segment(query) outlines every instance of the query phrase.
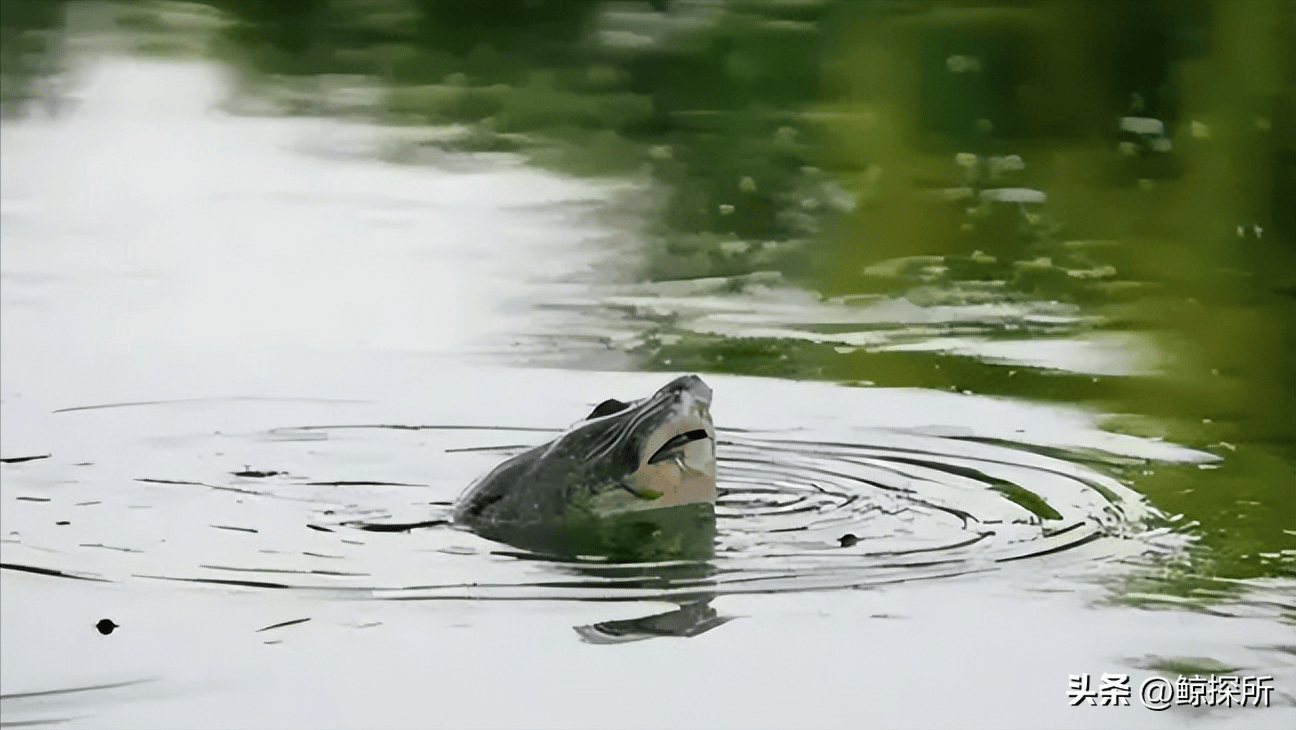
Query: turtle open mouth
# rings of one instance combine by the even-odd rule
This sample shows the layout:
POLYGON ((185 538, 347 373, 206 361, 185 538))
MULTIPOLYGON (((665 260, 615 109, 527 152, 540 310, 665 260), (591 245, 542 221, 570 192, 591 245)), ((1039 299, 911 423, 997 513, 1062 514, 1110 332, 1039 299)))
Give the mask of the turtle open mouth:
POLYGON ((705 429, 697 428, 676 435, 672 437, 647 459, 647 464, 653 464, 671 459, 676 458, 685 445, 692 442, 712 438, 705 429))
MULTIPOLYGON (((641 444, 637 468, 620 482, 623 487, 641 500, 659 506, 697 502, 715 502, 715 433, 709 414, 709 389, 697 392, 684 391, 673 395, 669 415, 641 444)), ((633 510, 641 505, 626 505, 633 510)))

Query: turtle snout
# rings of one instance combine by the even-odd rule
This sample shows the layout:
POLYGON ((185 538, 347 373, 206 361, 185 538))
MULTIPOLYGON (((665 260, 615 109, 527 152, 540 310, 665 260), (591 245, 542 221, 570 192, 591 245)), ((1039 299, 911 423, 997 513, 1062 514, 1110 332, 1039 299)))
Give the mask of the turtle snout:
POLYGON ((694 374, 690 374, 678 378, 665 385, 659 392, 667 394, 682 394, 687 393, 697 400, 705 404, 709 404, 712 397, 712 390, 700 377, 694 374))

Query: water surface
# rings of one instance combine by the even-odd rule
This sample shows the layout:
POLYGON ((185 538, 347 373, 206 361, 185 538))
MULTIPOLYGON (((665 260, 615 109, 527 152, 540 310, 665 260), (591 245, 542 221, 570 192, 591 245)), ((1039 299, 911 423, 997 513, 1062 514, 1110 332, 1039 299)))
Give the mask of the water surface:
POLYGON ((570 726, 1280 726, 1294 704, 1290 580, 1253 580, 1195 612, 1165 591, 1134 595, 1131 582, 1168 570, 1192 550, 1192 530, 1143 496, 1140 480, 1159 469, 1214 469, 1218 456, 1163 441, 1107 433, 1096 410, 930 389, 863 387, 714 374, 720 493, 716 557, 701 563, 626 566, 532 555, 441 524, 456 494, 498 462, 553 436, 605 398, 631 399, 655 390, 671 375, 622 371, 656 311, 693 334, 815 336, 797 323, 860 325, 841 347, 976 349, 995 328, 1026 326, 1058 335, 1019 349, 976 352, 1026 367, 1063 363, 1092 376, 1131 371, 1131 347, 1079 336, 1086 313, 1055 303, 915 305, 897 300, 823 301, 776 282, 716 293, 711 282, 646 287, 629 281, 640 182, 587 182, 540 172, 507 155, 448 156, 441 165, 385 164, 369 153, 384 132, 354 121, 233 117, 219 110, 227 85, 221 66, 109 57, 88 61, 76 111, 53 118, 5 124, 2 134, 3 458, 1 519, 4 723, 57 722, 69 727, 570 726), (1129 672, 1137 681, 1169 665, 1275 675, 1274 709, 1069 708, 1067 674, 1129 672), (106 636, 94 628, 105 617, 120 626, 106 636), (595 369, 542 368, 577 361, 595 369))

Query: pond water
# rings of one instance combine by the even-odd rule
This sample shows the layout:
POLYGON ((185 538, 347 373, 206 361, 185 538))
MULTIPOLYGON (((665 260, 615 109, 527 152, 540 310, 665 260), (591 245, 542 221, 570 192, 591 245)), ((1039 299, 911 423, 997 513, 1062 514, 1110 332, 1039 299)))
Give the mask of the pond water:
POLYGON ((229 80, 218 65, 106 57, 84 66, 75 108, 56 117, 6 123, 1 133, 3 481, 0 485, 3 722, 85 727, 745 726, 1288 727, 1296 697, 1292 581, 1278 577, 1235 582, 1206 605, 1144 586, 1183 563, 1196 538, 1183 518, 1161 512, 1140 492, 1141 476, 1163 469, 1213 471, 1221 459, 1213 453, 1101 430, 1102 414, 1077 407, 922 388, 861 387, 712 373, 720 497, 713 560, 632 565, 531 555, 441 523, 458 493, 497 463, 555 435, 603 399, 648 395, 675 373, 634 371, 630 351, 664 310, 706 336, 820 338, 802 323, 856 325, 842 347, 943 352, 1098 376, 1129 374, 1149 365, 1135 334, 1085 335, 1081 310, 1052 302, 827 301, 773 280, 633 283, 643 181, 588 182, 537 171, 509 155, 448 154, 420 166, 377 161, 383 130, 337 119, 236 117, 220 111, 229 80), (1143 708, 1136 694, 1144 677, 1229 671, 1273 677, 1272 708, 1143 708), (1068 674, 1131 674, 1136 693, 1131 707, 1069 706, 1068 674), (989 336, 1011 325, 1029 336, 1008 342, 989 336))

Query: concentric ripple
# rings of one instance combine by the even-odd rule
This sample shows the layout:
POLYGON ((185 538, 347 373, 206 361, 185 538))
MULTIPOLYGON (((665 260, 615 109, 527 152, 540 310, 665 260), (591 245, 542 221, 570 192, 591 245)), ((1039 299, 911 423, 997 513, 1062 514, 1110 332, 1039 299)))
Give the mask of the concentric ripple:
MULTIPOLYGON (((100 430, 112 414, 86 409, 58 415, 100 435, 93 448, 4 465, 3 562, 6 568, 95 580, 160 580, 243 588, 324 591, 337 597, 401 599, 698 599, 729 593, 798 591, 863 586, 1041 564, 1093 565, 1178 544, 1154 525, 1159 515, 1135 492, 1091 463, 1094 454, 903 431, 854 428, 851 442, 816 440, 805 432, 719 431, 716 555, 706 563, 615 564, 595 558, 558 561, 489 541, 447 524, 449 506, 466 485, 497 463, 553 435, 543 429, 433 425, 354 424, 177 433, 175 413, 156 421, 136 416, 145 429, 115 444, 100 430)), ((194 410, 198 404, 138 407, 194 410)))
POLYGON ((748 590, 756 583, 761 591, 866 584, 991 569, 1003 563, 1054 556, 1083 561, 1147 551, 1155 513, 1140 496, 1112 477, 1081 465, 1024 449, 975 441, 875 430, 860 445, 732 436, 721 442, 719 518, 718 565, 748 590))

